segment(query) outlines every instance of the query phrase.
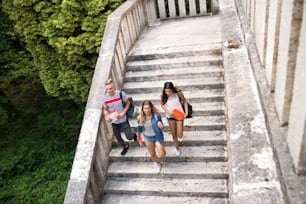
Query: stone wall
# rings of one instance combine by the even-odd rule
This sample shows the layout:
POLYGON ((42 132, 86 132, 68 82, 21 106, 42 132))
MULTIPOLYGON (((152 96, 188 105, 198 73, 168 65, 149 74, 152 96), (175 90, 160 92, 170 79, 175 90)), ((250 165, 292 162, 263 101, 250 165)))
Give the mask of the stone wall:
POLYGON ((293 159, 295 170, 297 174, 306 174, 306 168, 306 104, 306 58, 305 60, 306 52, 305 33, 306 29, 305 20, 306 14, 305 2, 302 0, 263 0, 259 1, 247 0, 236 0, 236 3, 240 5, 243 9, 251 30, 256 42, 257 50, 262 66, 265 69, 266 77, 271 92, 274 96, 274 102, 280 125, 287 128, 287 141, 292 159, 293 159))

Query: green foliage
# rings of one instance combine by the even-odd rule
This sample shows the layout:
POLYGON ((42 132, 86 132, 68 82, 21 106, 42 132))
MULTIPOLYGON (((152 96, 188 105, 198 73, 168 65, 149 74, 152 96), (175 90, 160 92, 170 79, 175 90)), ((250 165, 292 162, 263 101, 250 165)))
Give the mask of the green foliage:
POLYGON ((85 102, 87 98, 87 94, 100 45, 107 17, 121 2, 120 0, 86 0, 82 1, 74 0, 2 0, 0 14, 0 130, 1 134, 0 141, 0 203, 62 203, 64 197, 83 116, 85 102))
POLYGON ((86 0, 82 1, 74 0, 2 0, 4 10, 15 24, 15 29, 25 43, 26 47, 34 58, 35 66, 39 71, 39 77, 48 95, 56 97, 62 100, 73 100, 78 103, 86 101, 96 60, 97 58, 108 15, 121 4, 121 0, 86 0))
POLYGON ((3 134, 0 144, 0 203, 62 203, 63 201, 69 177, 76 145, 84 110, 83 107, 67 101, 65 102, 53 99, 49 99, 43 103, 41 110, 41 114, 32 117, 28 112, 19 116, 14 119, 15 129, 7 129, 3 134), (31 123, 27 122, 29 115, 34 120, 31 123))

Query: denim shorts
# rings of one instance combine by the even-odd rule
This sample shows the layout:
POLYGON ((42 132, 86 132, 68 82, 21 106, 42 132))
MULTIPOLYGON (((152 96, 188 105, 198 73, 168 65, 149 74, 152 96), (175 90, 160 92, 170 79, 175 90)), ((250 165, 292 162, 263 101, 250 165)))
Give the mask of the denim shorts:
POLYGON ((151 143, 159 142, 157 143, 163 144, 164 142, 164 137, 162 136, 156 137, 158 136, 143 136, 144 143, 145 142, 153 142, 151 143))
POLYGON ((176 120, 175 118, 170 117, 168 118, 167 116, 167 120, 170 121, 183 121, 185 119, 180 120, 176 120))

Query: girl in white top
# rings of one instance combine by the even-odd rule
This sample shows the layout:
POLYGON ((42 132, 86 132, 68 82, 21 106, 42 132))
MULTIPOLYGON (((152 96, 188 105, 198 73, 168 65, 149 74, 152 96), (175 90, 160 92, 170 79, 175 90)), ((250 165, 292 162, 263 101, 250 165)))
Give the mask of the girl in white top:
POLYGON ((165 111, 169 125, 169 127, 171 131, 174 144, 176 148, 176 155, 178 156, 180 155, 179 144, 178 142, 183 140, 183 132, 184 118, 186 118, 188 114, 188 105, 187 101, 184 96, 183 92, 175 87, 172 82, 165 82, 161 98, 161 106, 164 111, 165 111), (184 112, 184 116, 185 117, 180 120, 175 119, 173 116, 173 110, 176 109, 182 112, 184 112), (186 111, 186 112, 183 111, 182 104, 183 104, 186 111))

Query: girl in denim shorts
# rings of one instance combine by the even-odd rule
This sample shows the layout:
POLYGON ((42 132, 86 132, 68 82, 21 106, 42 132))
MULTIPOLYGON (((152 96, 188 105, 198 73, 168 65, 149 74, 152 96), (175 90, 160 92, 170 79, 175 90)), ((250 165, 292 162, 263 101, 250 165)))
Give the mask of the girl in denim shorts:
POLYGON ((158 174, 161 170, 161 159, 165 158, 166 153, 164 143, 164 136, 162 130, 164 127, 160 114, 159 114, 157 109, 152 103, 150 100, 145 100, 142 104, 142 106, 139 118, 138 117, 138 122, 137 133, 142 135, 147 149, 156 167, 156 171, 158 174), (157 155, 156 153, 157 150, 157 155))

